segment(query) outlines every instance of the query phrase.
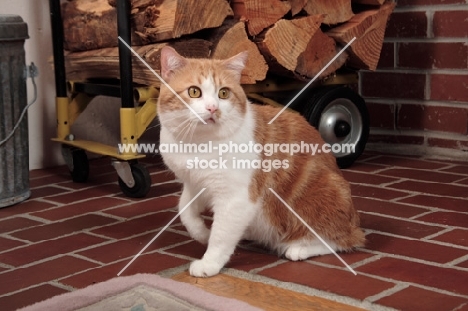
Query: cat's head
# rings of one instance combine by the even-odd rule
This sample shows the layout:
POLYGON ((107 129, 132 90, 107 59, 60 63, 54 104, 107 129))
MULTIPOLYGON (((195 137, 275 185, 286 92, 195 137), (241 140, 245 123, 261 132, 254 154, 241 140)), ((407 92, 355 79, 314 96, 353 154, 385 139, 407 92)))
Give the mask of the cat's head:
POLYGON ((175 91, 176 95, 162 82, 158 104, 158 113, 161 124, 174 134, 179 141, 199 135, 205 136, 211 134, 215 134, 220 138, 229 136, 229 132, 235 132, 242 124, 247 108, 247 100, 244 92, 240 84, 241 73, 245 65, 248 52, 243 52, 226 60, 206 59, 195 59, 185 58, 180 55, 173 48, 165 46, 161 51, 161 75, 165 82, 175 91))

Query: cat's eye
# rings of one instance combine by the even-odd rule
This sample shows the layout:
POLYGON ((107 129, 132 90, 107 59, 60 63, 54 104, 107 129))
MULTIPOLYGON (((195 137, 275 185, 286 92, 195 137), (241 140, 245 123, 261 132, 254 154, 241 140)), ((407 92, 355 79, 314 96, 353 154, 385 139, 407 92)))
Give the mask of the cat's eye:
POLYGON ((230 93, 229 89, 225 88, 221 88, 218 93, 218 97, 221 99, 227 99, 229 97, 230 93))
POLYGON ((200 88, 194 86, 190 86, 192 87, 189 87, 188 91, 188 95, 192 98, 197 98, 201 97, 201 92, 200 88))

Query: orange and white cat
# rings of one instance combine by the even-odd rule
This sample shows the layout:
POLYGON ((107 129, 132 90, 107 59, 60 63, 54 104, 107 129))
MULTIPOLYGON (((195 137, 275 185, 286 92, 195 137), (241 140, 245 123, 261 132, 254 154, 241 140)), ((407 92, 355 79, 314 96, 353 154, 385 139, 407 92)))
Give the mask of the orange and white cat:
POLYGON ((231 150, 222 155, 223 166, 202 169, 187 166, 195 159, 215 162, 221 160, 217 148, 222 145, 261 144, 290 144, 295 143, 324 144, 318 132, 300 115, 285 111, 272 124, 267 123, 279 112, 277 108, 250 104, 240 84, 241 73, 245 65, 247 54, 243 52, 227 60, 189 59, 181 56, 172 48, 164 47, 161 52, 161 76, 188 105, 190 109, 166 87, 162 85, 158 105, 158 113, 161 125, 160 142, 166 144, 205 144, 211 141, 213 152, 191 153, 161 153, 165 163, 183 183, 183 189, 180 199, 179 210, 188 204, 202 189, 206 188, 201 194, 181 215, 181 220, 192 238, 208 246, 202 259, 191 262, 189 274, 199 277, 206 277, 216 275, 229 260, 240 240, 244 239, 257 241, 293 261, 304 260, 312 256, 331 253, 269 189, 273 190, 336 251, 349 251, 364 244, 365 238, 363 231, 359 227, 359 216, 353 206, 349 184, 343 177, 336 164, 334 156, 329 153, 300 153, 292 155, 282 152, 277 152, 269 156, 262 152, 231 150), (267 160, 278 160, 285 165, 267 170, 257 166, 238 168, 233 163, 240 159, 257 163, 267 160), (209 230, 201 215, 207 208, 213 212, 213 222, 209 230))

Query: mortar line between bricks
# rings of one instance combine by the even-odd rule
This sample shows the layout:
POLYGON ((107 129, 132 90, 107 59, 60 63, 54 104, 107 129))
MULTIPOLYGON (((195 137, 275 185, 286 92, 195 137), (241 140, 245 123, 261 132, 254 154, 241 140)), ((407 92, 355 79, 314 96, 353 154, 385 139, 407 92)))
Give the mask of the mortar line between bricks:
POLYGON ((466 306, 468 305, 468 302, 463 302, 465 303, 462 303, 457 307, 452 310, 453 311, 457 311, 461 310, 466 306))
MULTIPOLYGON (((69 252, 63 254, 59 254, 40 259, 23 265, 13 267, 14 270, 19 269, 25 268, 46 262, 52 260, 67 256, 83 259, 96 263, 100 265, 104 265, 103 262, 96 261, 87 257, 77 254, 77 252, 81 252, 89 249, 95 247, 104 246, 110 241, 106 241, 99 243, 73 250, 69 252)), ((6 252, 29 247, 32 245, 25 245, 9 250, 6 252)), ((51 240, 46 240, 35 243, 36 244, 55 240, 57 239, 51 240)), ((78 235, 84 232, 78 232, 78 235)))
POLYGON ((434 210, 429 210, 427 211, 422 213, 411 217, 406 218, 409 220, 415 220, 415 219, 426 215, 431 214, 435 212, 434 210))
POLYGON ((49 281, 48 284, 49 284, 56 287, 66 290, 70 292, 77 290, 78 289, 74 287, 69 285, 64 284, 56 280, 52 280, 54 281, 49 281))
POLYGON ((387 202, 391 202, 406 205, 421 208, 421 209, 432 210, 430 207, 419 205, 412 203, 401 202, 401 200, 411 198, 416 196, 420 194, 419 193, 415 193, 407 196, 403 197, 394 198, 389 200, 380 200, 378 201, 387 202))
POLYGON ((261 267, 255 268, 248 271, 248 273, 254 274, 258 274, 258 273, 267 269, 272 268, 284 263, 288 262, 287 260, 280 258, 278 258, 278 260, 272 263, 265 265, 261 267))
MULTIPOLYGON (((144 204, 152 201, 156 201, 157 199, 172 196, 177 197, 177 196, 171 193, 163 196, 151 197, 143 200, 133 201, 129 201, 124 203, 124 204, 117 206, 111 206, 100 211, 108 211, 123 207, 124 206, 129 206, 135 204, 144 204)), ((171 208, 175 208, 176 207, 171 207, 171 208)), ((171 209, 170 208, 166 208, 169 209, 171 209)), ((156 212, 158 211, 153 211, 156 212)))
POLYGON ((382 298, 390 296, 405 289, 409 287, 409 285, 408 284, 400 283, 396 283, 395 286, 389 289, 383 291, 377 294, 370 296, 369 296, 364 299, 373 303, 376 303, 376 301, 382 299, 382 298))
MULTIPOLYGON (((109 214, 102 210, 98 211, 96 211, 84 214, 87 215, 97 215, 102 216, 104 217, 113 219, 120 222, 124 222, 128 219, 127 218, 111 214, 109 214)), ((67 219, 71 219, 74 217, 69 217, 71 218, 67 218, 67 219)))
MULTIPOLYGON (((407 197, 410 194, 422 194, 419 192, 401 189, 391 188, 384 187, 377 185, 368 184, 356 183, 352 183, 352 184, 357 187, 354 190, 356 190, 361 186, 378 189, 394 191, 395 192, 399 192, 403 194, 407 194, 403 197, 407 197)), ((358 196, 361 197, 368 198, 372 198, 374 197, 358 196)), ((401 179, 399 182, 403 182, 401 179)), ((353 192, 353 188, 352 191, 351 195, 353 192)))
POLYGON ((0 272, 0 274, 4 274, 6 272, 11 272, 12 270, 16 270, 26 268, 37 265, 53 260, 63 257, 66 257, 71 255, 68 253, 66 254, 60 254, 52 256, 45 258, 32 262, 22 265, 13 267, 13 269, 8 271, 0 272))
MULTIPOLYGON (((152 254, 156 253, 161 254, 168 256, 177 258, 186 260, 190 262, 198 258, 196 258, 186 255, 178 254, 174 253, 170 253, 166 251, 160 251, 156 250, 148 253, 142 254, 142 256, 148 254, 152 254)), ((128 258, 127 259, 128 261, 128 258)))
MULTIPOLYGON (((451 292, 450 291, 434 287, 423 285, 417 283, 402 281, 377 275, 364 272, 358 270, 360 275, 366 276, 372 278, 391 283, 397 284, 399 283, 412 285, 412 286, 421 288, 435 292, 441 293, 447 295, 468 298, 468 295, 459 294, 451 292)), ((340 270, 343 270, 343 268, 324 263, 318 262, 313 262, 307 261, 308 263, 328 268, 332 268, 340 270)), ((396 256, 389 254, 381 253, 387 257, 401 259, 402 256, 396 256)), ((453 267, 446 267, 438 266, 444 268, 455 268, 453 267)), ((428 265, 428 262, 424 262, 424 264, 428 265)), ((413 260, 405 260, 410 262, 413 260)), ((423 263, 420 260, 419 263, 423 263)))
POLYGON ((44 211, 52 208, 61 207, 65 205, 66 204, 54 201, 49 200, 48 197, 42 197, 38 198, 34 198, 33 200, 51 204, 55 205, 40 211, 44 211))
MULTIPOLYGON (((67 253, 66 255, 79 259, 91 262, 96 264, 102 267, 106 265, 106 263, 99 261, 93 259, 76 253, 74 252, 69 252, 71 253, 67 253)), ((80 250, 78 251, 82 251, 84 250, 80 250)))
POLYGON ((83 233, 88 234, 88 235, 104 239, 107 241, 103 242, 104 243, 109 244, 120 240, 121 239, 116 239, 111 237, 100 234, 90 231, 83 231, 83 233))
MULTIPOLYGON (((359 211, 360 213, 387 218, 404 221, 411 222, 419 224, 421 224, 433 227, 452 228, 462 229, 466 229, 466 227, 457 226, 440 224, 441 223, 433 223, 419 220, 415 219, 411 219, 384 214, 379 213, 375 212, 359 211)), ((443 210, 444 212, 460 214, 468 214, 464 212, 460 212, 445 210, 443 210)))
MULTIPOLYGON (((140 237, 148 234, 152 234, 158 231, 164 227, 162 226, 147 231, 138 233, 130 236, 126 236, 122 238, 116 238, 96 233, 92 232, 86 232, 99 237, 101 237, 109 239, 109 242, 106 244, 111 244, 112 242, 125 241, 140 237)), ((117 223, 116 223, 100 227, 97 228, 98 229, 117 224, 125 223, 125 221, 117 223)), ((95 229, 92 230, 96 230, 96 228, 95 229)))
POLYGON ((445 229, 430 235, 426 236, 420 240, 430 240, 434 238, 444 234, 453 230, 453 228, 445 228, 445 229))
MULTIPOLYGON (((428 266, 440 268, 450 269, 458 271, 462 271, 467 272, 468 268, 461 267, 450 265, 447 263, 443 263, 443 264, 435 262, 424 260, 418 258, 410 257, 404 255, 400 255, 396 254, 386 253, 374 250, 368 250, 362 249, 361 251, 372 254, 376 255, 380 255, 382 257, 397 259, 405 261, 410 262, 421 264, 428 266)), ((324 263, 319 263, 322 264, 324 263)))
MULTIPOLYGON (((366 229, 366 233, 373 233, 382 235, 392 237, 409 240, 414 241, 419 241, 442 246, 459 249, 462 250, 468 250, 468 247, 456 244, 453 244, 445 242, 434 240, 426 240, 426 237, 420 238, 416 238, 405 236, 390 233, 386 232, 378 231, 379 230, 366 229)), ((365 250, 365 248, 359 248, 357 249, 365 250)))
POLYGON ((459 297, 463 298, 468 299, 468 295, 459 294, 442 289, 434 287, 424 285, 416 283, 397 280, 383 277, 376 275, 360 272, 361 275, 363 275, 384 281, 399 284, 407 284, 411 286, 430 291, 450 296, 459 297))
POLYGON ((373 304, 369 302, 350 297, 337 294, 317 289, 307 286, 278 280, 261 275, 249 273, 244 271, 231 268, 227 268, 223 273, 246 280, 257 282, 269 285, 299 293, 311 296, 315 296, 352 306, 374 311, 386 311, 395 310, 395 309, 373 304))
MULTIPOLYGON (((468 260, 468 254, 466 255, 465 255, 453 260, 453 261, 446 263, 451 266, 455 266, 460 263, 465 261, 468 260)), ((468 267, 467 270, 468 272, 468 267)))
MULTIPOLYGON (((59 185, 59 183, 47 183, 42 185, 30 187, 30 190, 34 191, 35 190, 40 190, 42 188, 51 187, 56 188, 62 190, 70 190, 70 188, 59 185)), ((42 198, 41 196, 40 198, 42 198)))
MULTIPOLYGON (((51 204, 55 205, 47 208, 45 209, 49 209, 55 207, 62 206, 65 204, 61 203, 47 200, 47 197, 41 197, 37 198, 31 198, 31 201, 40 202, 51 204)), ((31 212, 26 212, 22 214, 27 214, 31 212)), ((35 210, 34 212, 36 212, 35 210)))
POLYGON ((25 291, 36 288, 37 287, 44 286, 42 285, 46 285, 51 281, 45 281, 47 282, 43 282, 31 285, 31 286, 26 287, 3 294, 0 295, 0 298, 6 297, 20 293, 24 291, 25 291))
MULTIPOLYGON (((83 200, 79 201, 75 201, 71 204, 61 204, 60 206, 56 206, 49 208, 48 209, 34 212, 32 213, 36 213, 46 211, 51 211, 59 209, 64 207, 68 205, 73 205, 85 203, 90 201, 97 200, 103 198, 112 198, 107 196, 103 196, 101 197, 93 197, 83 200)), ((85 214, 94 213, 110 209, 111 208, 118 208, 126 206, 131 204, 131 202, 127 202, 123 201, 124 202, 118 203, 102 210, 98 210, 91 212, 87 212, 83 214, 78 214, 71 217, 58 219, 53 221, 58 221, 78 216, 81 216, 85 214)))
MULTIPOLYGON (((20 216, 23 218, 24 218, 35 221, 39 222, 42 224, 37 224, 30 227, 45 225, 52 223, 52 221, 40 217, 34 216, 26 213, 24 214, 17 215, 15 216, 20 216)), ((18 230, 22 230, 26 228, 21 228, 18 230)), ((10 219, 17 218, 15 217, 14 217, 10 219)), ((9 231, 12 232, 14 231, 9 231)))
MULTIPOLYGON (((98 244, 91 245, 85 248, 75 251, 73 251, 73 254, 75 254, 79 256, 83 256, 83 255, 76 254, 76 252, 81 252, 93 249, 97 247, 105 246, 108 245, 122 241, 126 241, 146 235, 151 234, 152 234, 160 229, 161 228, 158 228, 153 231, 148 231, 131 236, 120 239, 111 238, 107 236, 97 234, 89 232, 90 234, 95 236, 97 237, 104 238, 108 239, 108 240, 98 244)), ((174 232, 169 228, 168 227, 167 231, 175 233, 180 234, 179 232, 174 232)), ((108 263, 101 262, 97 262, 104 265, 107 265, 108 263)), ((180 244, 187 243, 187 241, 183 241, 185 242, 179 242, 180 244)), ((163 247, 166 248, 173 247, 173 245, 169 245, 171 246, 163 247)), ((128 256, 127 259, 132 257, 133 256, 128 256)), ((89 258, 85 256, 83 257, 85 258, 89 258)), ((150 253, 152 252, 147 252, 150 253)))
MULTIPOLYGON (((456 166, 458 166, 454 164, 453 164, 443 167, 434 169, 424 168, 417 168, 398 166, 392 166, 382 170, 372 172, 372 175, 376 175, 396 178, 400 178, 408 180, 413 180, 422 181, 424 182, 425 180, 415 178, 403 177, 399 177, 392 175, 387 175, 386 176, 385 171, 394 169, 398 169, 405 170, 413 172, 413 171, 432 172, 430 173, 434 172, 443 175, 454 175, 458 177, 464 178, 468 177, 465 173, 463 173, 443 171, 441 170, 452 168, 456 166)), ((439 162, 424 160, 424 161, 432 163, 441 163, 439 162)), ((448 184, 453 183, 451 182, 449 183, 445 183, 443 184, 448 184)), ((432 182, 430 181, 425 181, 428 182, 432 182)))
POLYGON ((176 214, 177 214, 177 206, 172 206, 174 207, 169 207, 162 210, 157 210, 148 212, 148 213, 136 215, 131 217, 125 217, 127 221, 144 217, 146 217, 149 215, 153 215, 157 214, 170 212, 176 214))
MULTIPOLYGON (((9 233, 2 233, 0 236, 1 237, 12 240, 17 241, 24 243, 26 244, 24 245, 30 245, 35 243, 30 241, 22 239, 9 235, 9 233)), ((0 253, 2 253, 6 251, 1 251, 0 253)))
MULTIPOLYGON (((15 269, 15 267, 4 263, 2 262, 0 262, 0 267, 7 269, 15 269)), ((11 271, 9 270, 4 270, 6 271, 1 271, 0 274, 4 273, 8 271, 11 271)))
MULTIPOLYGON (((166 246, 162 247, 146 253, 141 254, 143 255, 144 254, 148 254, 154 252, 160 251, 164 251, 164 252, 176 247, 184 245, 194 241, 195 240, 188 240, 184 241, 176 243, 166 246)), ((128 256, 131 257, 133 256, 128 256)))
POLYGON ((457 186, 463 186, 466 184, 462 184, 458 182, 464 181, 463 180, 468 178, 468 176, 464 175, 466 176, 461 178, 461 179, 454 181, 451 183, 449 183, 457 186))
MULTIPOLYGON (((465 201, 468 203, 468 198, 450 196, 448 195, 436 195, 429 193, 415 192, 416 195, 422 195, 431 197, 442 198, 448 198, 460 200, 465 201)), ((404 203, 406 204, 410 204, 419 207, 433 208, 438 210, 439 211, 454 211, 452 210, 434 207, 430 207, 421 205, 418 205, 414 203, 404 203)), ((404 199, 402 198, 395 198, 396 200, 400 199, 404 199)), ((468 212, 463 212, 457 211, 460 213, 466 213, 468 212)))
POLYGON ((177 207, 173 207, 166 209, 157 211, 149 212, 143 214, 139 214, 132 217, 127 217, 117 216, 109 213, 109 214, 106 213, 107 210, 100 211, 107 215, 112 215, 113 217, 117 217, 122 218, 121 223, 128 221, 147 217, 152 215, 156 215, 156 214, 172 212, 177 213, 176 208, 177 207))
POLYGON ((378 177, 379 176, 389 177, 398 178, 397 180, 386 183, 380 184, 381 187, 387 189, 395 189, 393 188, 388 188, 388 186, 402 182, 409 181, 412 179, 401 177, 397 177, 385 175, 380 175, 379 173, 378 177))
MULTIPOLYGON (((58 239, 67 237, 81 233, 89 234, 93 230, 104 227, 105 226, 98 226, 82 229, 72 232, 67 233, 59 236, 55 236, 51 238, 35 241, 30 241, 31 244, 36 244, 48 241, 53 241, 58 239)), ((18 230, 17 230, 10 232, 13 233, 24 230, 22 229, 18 230)), ((41 227, 49 224, 44 224, 36 227, 41 227)), ((108 239, 113 239, 110 237, 105 237, 108 239)), ((115 222, 111 224, 117 224, 115 222)), ((32 228, 30 227, 31 228, 26 228, 28 229, 32 228)))

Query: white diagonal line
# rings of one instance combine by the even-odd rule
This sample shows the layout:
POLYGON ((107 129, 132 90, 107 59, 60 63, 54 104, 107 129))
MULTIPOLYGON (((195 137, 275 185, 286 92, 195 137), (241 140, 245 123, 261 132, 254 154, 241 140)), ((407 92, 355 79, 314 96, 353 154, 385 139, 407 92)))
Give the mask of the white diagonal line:
POLYGON ((355 41, 356 37, 353 37, 346 45, 343 49, 338 52, 325 66, 325 67, 320 70, 314 77, 314 78, 305 85, 289 102, 289 103, 285 105, 278 114, 267 123, 270 124, 282 113, 291 105, 293 101, 297 99, 317 78, 342 54, 351 44, 355 41))
POLYGON ((202 190, 184 206, 170 222, 158 232, 158 234, 149 242, 147 244, 138 254, 134 256, 132 260, 116 275, 120 276, 130 265, 134 261, 148 248, 150 244, 154 242, 182 213, 187 209, 202 192, 206 190, 206 188, 202 188, 202 190))
POLYGON ((152 69, 150 65, 137 53, 133 50, 133 48, 129 45, 119 36, 118 39, 142 62, 159 80, 177 97, 180 101, 186 105, 188 109, 198 117, 202 123, 207 124, 198 114, 193 108, 184 101, 184 99, 179 96, 173 89, 173 88, 168 85, 156 71, 152 69))
POLYGON ((288 208, 314 235, 342 262, 350 272, 351 272, 355 275, 357 275, 357 273, 339 256, 322 238, 296 213, 272 188, 269 188, 270 191, 288 208))

